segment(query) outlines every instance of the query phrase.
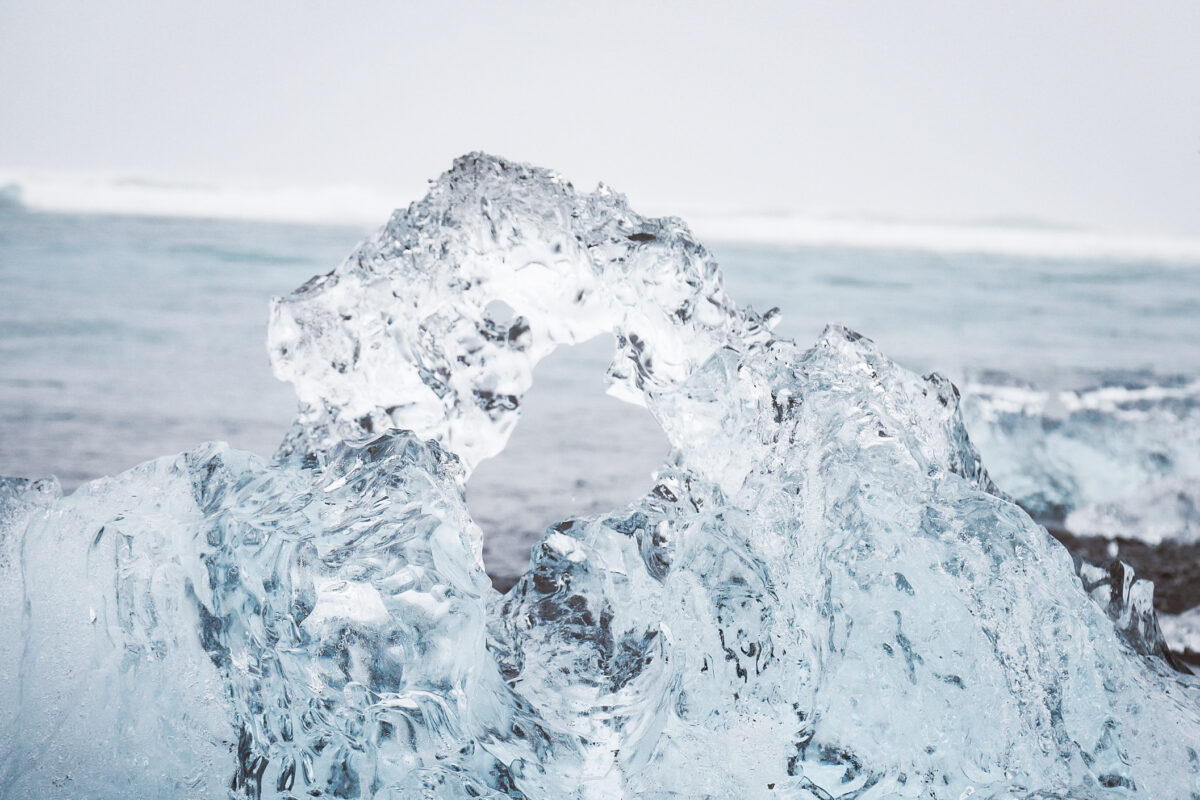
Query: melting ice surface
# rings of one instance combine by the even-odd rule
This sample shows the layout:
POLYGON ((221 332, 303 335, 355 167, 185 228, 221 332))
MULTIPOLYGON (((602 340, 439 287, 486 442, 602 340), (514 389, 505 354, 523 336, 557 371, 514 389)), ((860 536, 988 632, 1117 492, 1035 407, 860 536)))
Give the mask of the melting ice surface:
POLYGON ((1200 684, 1153 655, 1158 633, 1142 586, 1084 569, 1082 583, 1067 553, 989 480, 961 422, 957 391, 946 379, 907 372, 854 332, 831 326, 810 349, 772 336, 772 319, 738 307, 724 292, 717 266, 678 219, 643 219, 607 188, 581 195, 556 174, 479 155, 467 156, 336 269, 274 304, 269 343, 277 375, 295 384, 301 413, 274 461, 212 443, 89 484, 64 498, 52 481, 0 483, 1 783, 5 797, 1019 798, 1188 797, 1200 794, 1200 684), (560 522, 535 546, 528 571, 504 597, 492 591, 480 560, 482 535, 462 500, 470 469, 505 446, 539 358, 605 331, 615 334, 610 391, 652 411, 673 449, 645 494, 606 514, 560 522))

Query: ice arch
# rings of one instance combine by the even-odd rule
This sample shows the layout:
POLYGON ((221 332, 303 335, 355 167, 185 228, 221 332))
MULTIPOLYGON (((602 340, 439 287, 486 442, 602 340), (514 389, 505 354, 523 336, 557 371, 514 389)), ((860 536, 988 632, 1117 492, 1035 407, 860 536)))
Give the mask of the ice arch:
MULTIPOLYGON (((437 441, 460 458, 469 473, 480 460, 497 454, 512 431, 535 364, 561 344, 576 344, 608 331, 616 338, 616 352, 609 367, 610 392, 655 410, 654 397, 679 384, 718 349, 735 342, 751 345, 769 340, 768 321, 748 310, 739 310, 725 294, 717 264, 677 218, 647 219, 631 211, 622 196, 604 187, 583 196, 557 174, 478 154, 462 157, 425 199, 398 213, 339 267, 273 304, 268 344, 276 375, 294 384, 302 410, 284 451, 313 456, 333 443, 392 428, 407 429, 437 441), (499 304, 507 308, 500 321, 488 312, 499 304)), ((668 436, 682 436, 675 446, 686 444, 686 432, 665 426, 668 436)))
POLYGON ((479 464, 466 485, 466 499, 473 518, 483 528, 483 563, 496 586, 507 589, 528 566, 530 548, 548 527, 571 517, 589 516, 637 499, 652 486, 652 476, 665 460, 670 448, 659 426, 645 409, 604 395, 604 369, 613 351, 612 337, 605 335, 579 345, 561 347, 537 365, 533 385, 523 402, 520 420, 502 453, 479 464))

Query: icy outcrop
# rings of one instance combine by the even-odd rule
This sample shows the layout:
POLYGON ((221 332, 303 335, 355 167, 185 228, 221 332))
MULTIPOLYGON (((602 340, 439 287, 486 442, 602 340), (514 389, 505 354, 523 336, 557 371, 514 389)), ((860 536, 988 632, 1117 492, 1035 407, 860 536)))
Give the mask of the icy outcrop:
POLYGON ((1134 649, 1144 654, 1157 657, 1179 668, 1164 637, 1154 606, 1154 585, 1150 581, 1138 579, 1130 566, 1122 561, 1113 561, 1105 568, 1077 560, 1076 568, 1085 589, 1096 603, 1103 608, 1134 649))
POLYGON ((738 308, 724 293, 715 263, 679 221, 640 218, 611 190, 580 196, 556 174, 479 155, 466 157, 333 272, 274 305, 270 346, 277 373, 296 384, 302 412, 274 463, 215 444, 146 465, 49 503, 20 502, 2 541, 21 541, 24 620, 17 721, 3 761, 5 796, 237 796, 614 798, 1186 797, 1200 792, 1200 683, 1135 647, 1078 579, 1068 553, 993 486, 963 428, 953 384, 902 370, 857 333, 832 325, 810 349, 771 337, 768 319, 738 308), (563 521, 545 533, 522 580, 503 597, 489 589, 462 490, 470 466, 499 451, 516 421, 533 364, 556 346, 612 330, 618 346, 609 373, 616 394, 648 406, 674 448, 646 494, 607 514, 563 521))
POLYGON ((965 386, 964 415, 969 431, 998 483, 1035 516, 1066 521, 1067 527, 1077 535, 1135 538, 1154 544, 1169 539, 1186 543, 1200 538, 1200 384, 1192 381, 1126 376, 1086 390, 1045 391, 993 374, 970 380, 965 386))

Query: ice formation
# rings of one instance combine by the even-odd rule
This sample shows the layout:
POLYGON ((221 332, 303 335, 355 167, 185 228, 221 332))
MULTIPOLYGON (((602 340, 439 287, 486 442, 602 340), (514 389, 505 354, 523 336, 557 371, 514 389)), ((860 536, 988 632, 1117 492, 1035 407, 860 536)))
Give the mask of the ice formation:
POLYGON ((1200 382, 1139 376, 1119 377, 1086 390, 1044 391, 994 374, 969 380, 963 405, 966 424, 998 483, 1036 516, 1063 521, 1077 535, 1134 538, 1155 544, 1168 539, 1184 543, 1200 541, 1200 382))
POLYGON ((6 797, 751 798, 1180 798, 1200 795, 1200 683, 1144 651, 1111 588, 1092 599, 1063 548, 993 486, 964 430, 953 384, 899 368, 857 333, 832 325, 810 349, 771 336, 771 319, 737 307, 724 293, 717 266, 680 220, 641 218, 608 188, 581 195, 555 173, 472 154, 335 269, 274 305, 269 345, 277 374, 296 385, 301 414, 273 462, 213 444, 90 484, 64 499, 52 484, 9 482, 2 487, 4 637, 7 696, 1 780, 6 797), (646 494, 607 514, 563 521, 546 531, 523 578, 503 597, 491 591, 480 560, 481 534, 462 502, 468 470, 504 447, 537 361, 554 348, 609 330, 618 344, 609 373, 614 393, 650 408, 674 448, 646 494))
POLYGON ((1077 559, 1076 568, 1086 591, 1107 613, 1127 640, 1137 651, 1160 658, 1181 670, 1185 669, 1175 660, 1154 609, 1154 584, 1146 580, 1138 579, 1130 565, 1118 560, 1112 561, 1106 569, 1077 559))

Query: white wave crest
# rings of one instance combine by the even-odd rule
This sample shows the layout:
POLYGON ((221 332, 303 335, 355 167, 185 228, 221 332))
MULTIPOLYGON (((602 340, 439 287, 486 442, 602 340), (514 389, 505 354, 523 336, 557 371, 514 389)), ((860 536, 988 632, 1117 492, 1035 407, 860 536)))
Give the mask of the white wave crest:
POLYGON ((344 184, 313 186, 258 183, 225 184, 134 178, 102 173, 75 173, 0 169, 0 188, 23 207, 34 211, 250 220, 372 227, 383 222, 392 209, 407 205, 409 198, 404 192, 360 185, 344 184))
MULTIPOLYGON (((344 183, 328 185, 186 182, 95 172, 90 173, 0 168, 0 197, 17 198, 22 206, 36 211, 230 219, 376 227, 395 208, 406 207, 425 187, 403 189, 344 183)), ((1200 264, 1200 237, 1123 233, 1021 225, 955 224, 880 220, 788 214, 725 214, 689 215, 689 223, 700 240, 774 246, 817 247, 993 254, 1002 256, 1110 260, 1142 259, 1200 264)))
POLYGON ((770 245, 849 247, 867 249, 996 254, 1005 256, 1111 260, 1146 259, 1159 261, 1200 262, 1200 238, 1096 231, 1046 227, 1010 225, 924 223, 841 218, 806 217, 797 215, 689 217, 689 222, 701 239, 770 245))

